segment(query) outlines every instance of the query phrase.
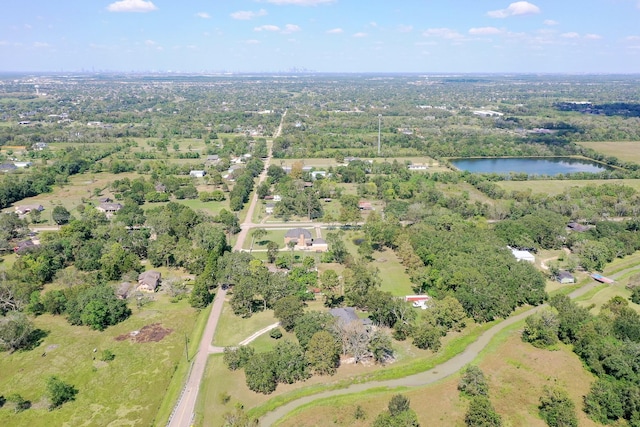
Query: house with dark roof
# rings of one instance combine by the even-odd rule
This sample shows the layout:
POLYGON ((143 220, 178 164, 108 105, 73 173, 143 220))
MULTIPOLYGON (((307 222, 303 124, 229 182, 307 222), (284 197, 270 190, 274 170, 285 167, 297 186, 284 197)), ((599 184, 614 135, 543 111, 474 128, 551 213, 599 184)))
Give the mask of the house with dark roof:
POLYGON ((290 242, 293 242, 295 250, 309 250, 319 252, 326 252, 328 249, 328 243, 322 238, 313 239, 310 231, 302 228, 294 228, 296 229, 291 229, 285 234, 284 241, 285 246, 289 246, 290 242))
POLYGON ((365 325, 371 325, 372 321, 368 318, 362 319, 358 317, 355 311, 355 307, 341 307, 329 310, 329 313, 340 322, 344 324, 348 324, 354 321, 358 321, 365 325))
POLYGON ((12 163, 2 163, 4 164, 0 164, 0 171, 2 172, 6 172, 13 171, 19 168, 12 163))
POLYGON ((559 283, 564 284, 571 284, 575 283, 575 278, 571 273, 567 271, 562 270, 560 271, 559 271, 556 277, 556 279, 559 283))
POLYGON ((123 300, 127 299, 130 293, 131 289, 131 283, 127 282, 123 282, 120 286, 116 291, 116 297, 119 299, 123 300))

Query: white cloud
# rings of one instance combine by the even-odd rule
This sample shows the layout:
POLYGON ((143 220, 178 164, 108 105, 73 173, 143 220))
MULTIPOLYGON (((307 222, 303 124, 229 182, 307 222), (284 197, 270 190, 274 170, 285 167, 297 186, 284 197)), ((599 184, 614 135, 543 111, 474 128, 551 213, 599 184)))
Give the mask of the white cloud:
POLYGON ((111 12, 149 12, 157 10, 157 8, 152 1, 138 0, 121 0, 113 3, 108 6, 107 10, 111 12))
POLYGON ((423 32, 423 36, 430 37, 432 36, 450 40, 458 40, 464 38, 464 36, 456 31, 448 28, 431 28, 423 32))
POLYGON ((248 39, 250 40, 246 40, 245 43, 247 44, 254 45, 262 43, 258 40, 252 39, 248 39))
POLYGON ((34 42, 33 45, 34 48, 45 48, 50 47, 50 44, 45 42, 34 42))
POLYGON ((0 40, 0 46, 4 46, 9 45, 9 42, 5 40, 0 40))
POLYGON ((240 20, 251 20, 257 17, 263 16, 267 15, 267 11, 263 9, 260 9, 260 10, 256 12, 252 11, 238 11, 230 14, 230 15, 233 19, 240 20))
POLYGON ((569 32, 561 34, 561 37, 565 38, 574 39, 578 38, 580 37, 579 33, 575 32, 569 32))
POLYGON ((628 36, 624 39, 627 41, 640 41, 640 36, 634 35, 632 36, 628 36))
POLYGON ((363 32, 360 32, 353 34, 353 37, 358 38, 362 38, 367 37, 368 34, 363 32))
POLYGON ((488 12, 487 15, 494 18, 506 18, 512 16, 536 14, 540 13, 540 8, 533 4, 526 1, 519 1, 510 4, 506 9, 501 9, 493 11, 488 12))
POLYGON ((268 3, 279 5, 287 5, 310 6, 316 6, 322 4, 328 4, 333 3, 337 0, 264 0, 268 3))
POLYGON ((591 34, 587 34, 583 37, 586 39, 593 40, 597 40, 602 39, 602 36, 598 34, 594 34, 590 33, 591 34))
POLYGON ((206 19, 210 19, 212 17, 206 12, 200 12, 196 13, 196 16, 200 18, 206 19))
POLYGON ((543 20, 543 24, 547 26, 552 26, 559 25, 559 22, 554 20, 548 19, 544 21, 543 20))
POLYGON ((278 26, 274 25, 261 25, 263 26, 256 27, 255 26, 254 31, 264 31, 275 32, 280 31, 280 28, 278 26))
POLYGON ((290 34, 292 33, 301 31, 301 27, 297 26, 299 25, 291 24, 286 24, 284 29, 282 31, 283 34, 290 34))
POLYGON ((398 26, 398 31, 402 33, 408 33, 412 31, 413 30, 413 26, 411 25, 402 25, 402 24, 398 26))
POLYGON ((326 33, 329 34, 342 34, 344 32, 342 28, 332 28, 334 29, 327 30, 326 33))
POLYGON ((156 42, 152 40, 145 40, 144 44, 148 46, 152 46, 156 45, 156 42))
POLYGON ((468 30, 469 34, 474 35, 494 35, 501 34, 503 31, 495 27, 479 27, 477 28, 472 28, 468 30))

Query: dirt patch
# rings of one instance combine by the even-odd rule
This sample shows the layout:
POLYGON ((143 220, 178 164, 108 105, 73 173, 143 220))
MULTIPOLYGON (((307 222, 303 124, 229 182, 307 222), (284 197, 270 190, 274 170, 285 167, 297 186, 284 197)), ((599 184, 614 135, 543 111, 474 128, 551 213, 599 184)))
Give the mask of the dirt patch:
POLYGON ((122 341, 130 339, 134 342, 140 343, 149 342, 159 342, 165 337, 173 332, 173 330, 168 328, 163 328, 160 323, 155 323, 153 324, 147 325, 142 328, 138 331, 133 331, 127 334, 120 335, 114 339, 117 341, 122 341))

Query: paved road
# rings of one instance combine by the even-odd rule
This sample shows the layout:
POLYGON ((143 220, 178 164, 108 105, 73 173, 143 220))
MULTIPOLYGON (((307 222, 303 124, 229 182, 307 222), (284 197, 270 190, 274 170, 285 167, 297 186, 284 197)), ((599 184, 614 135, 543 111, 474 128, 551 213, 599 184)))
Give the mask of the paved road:
MULTIPOLYGON (((226 290, 220 289, 216 294, 212 309, 196 355, 184 390, 174 410, 173 416, 168 424, 169 427, 191 427, 195 412, 195 405, 209 354, 217 352, 217 348, 211 346, 226 294, 226 290)), ((241 249, 247 236, 248 231, 251 227, 247 226, 251 221, 258 199, 255 191, 247 212, 247 216, 240 232, 234 249, 237 250, 241 249)), ((264 171, 259 175, 258 184, 266 179, 267 170, 272 156, 272 139, 268 143, 268 156, 264 164, 264 171)), ((283 115, 279 126, 273 138, 277 137, 281 134, 283 124, 287 111, 283 115)))
POLYGON ((196 402, 200 386, 204 373, 209 354, 209 346, 212 341, 223 306, 226 290, 219 289, 214 299, 213 306, 202 337, 197 354, 195 356, 188 380, 168 426, 173 427, 190 427, 192 421, 196 402))
MULTIPOLYGON (((508 318, 484 332, 476 341, 471 344, 461 353, 429 370, 399 379, 354 384, 344 389, 328 391, 301 398, 288 403, 265 415, 260 421, 260 426, 270 426, 293 410, 313 401, 324 398, 361 392, 373 388, 387 387, 391 388, 402 387, 416 387, 431 384, 454 374, 468 364, 472 362, 489 343, 494 336, 505 328, 548 306, 545 304, 508 318)), ((569 297, 573 299, 583 295, 602 283, 593 281, 572 292, 569 297)), ((618 277, 630 271, 640 269, 637 265, 618 273, 612 277, 618 277)))

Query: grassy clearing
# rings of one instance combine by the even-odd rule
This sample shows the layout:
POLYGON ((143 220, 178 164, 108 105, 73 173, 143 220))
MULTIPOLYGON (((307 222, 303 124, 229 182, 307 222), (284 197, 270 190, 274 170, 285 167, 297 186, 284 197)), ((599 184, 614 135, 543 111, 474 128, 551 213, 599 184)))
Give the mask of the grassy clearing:
MULTIPOLYGON (((519 426, 544 426, 537 413, 538 399, 545 384, 557 384, 567 389, 579 409, 582 396, 587 393, 593 376, 584 370, 579 359, 564 345, 557 351, 540 350, 522 342, 519 335, 520 324, 501 331, 477 363, 489 378, 491 399, 498 413, 503 416, 504 425, 519 426)), ((360 427, 371 425, 376 416, 385 409, 392 395, 402 392, 410 399, 412 408, 417 412, 420 425, 464 425, 464 416, 468 403, 467 399, 461 398, 456 388, 459 377, 456 375, 429 386, 412 389, 372 389, 365 392, 315 401, 294 411, 277 425, 285 427, 328 426, 334 425, 360 427), (366 415, 363 419, 355 419, 355 407, 359 405, 366 415)), ((579 426, 596 426, 579 410, 579 426)))
POLYGON ((567 189, 574 187, 582 187, 591 185, 618 184, 628 186, 636 190, 640 190, 640 179, 613 179, 609 180, 543 180, 521 181, 501 181, 496 183, 506 191, 525 191, 529 189, 534 193, 543 193, 551 195, 555 195, 563 193, 567 189))
POLYGON ((35 325, 49 333, 35 350, 10 354, 0 352, 0 394, 20 393, 24 398, 33 402, 33 408, 19 414, 14 414, 11 408, 0 409, 0 425, 22 426, 85 425, 152 425, 160 409, 168 406, 162 402, 166 393, 175 396, 175 389, 181 386, 172 384, 172 380, 181 360, 185 358, 185 335, 191 334, 198 320, 198 313, 190 307, 186 300, 172 305, 164 295, 156 295, 157 300, 140 310, 134 308, 134 313, 128 320, 103 332, 93 331, 85 327, 72 326, 62 317, 44 315, 34 319, 35 325), (79 392, 76 400, 55 411, 48 412, 44 398, 46 377, 56 375, 77 387, 79 392), (130 340, 116 341, 115 338, 154 323, 160 323, 163 328, 171 329, 171 333, 158 342, 137 343, 130 340), (102 351, 108 349, 117 355, 115 360, 107 363, 99 360, 102 351))
POLYGON ((387 249, 380 253, 377 252, 373 254, 374 259, 373 264, 380 270, 380 278, 382 282, 381 290, 390 292, 394 296, 403 296, 413 294, 412 285, 409 276, 405 273, 405 268, 401 263, 394 251, 390 249, 387 249))
POLYGON ((629 162, 640 163, 640 142, 636 141, 622 141, 618 142, 614 141, 604 141, 602 142, 579 142, 578 144, 609 156, 615 157, 624 162, 629 162))
POLYGON ((229 304, 225 304, 216 331, 213 341, 213 344, 217 346, 232 346, 237 344, 257 331, 265 327, 278 321, 273 315, 273 310, 268 310, 255 313, 250 318, 242 318, 235 315, 232 310, 229 304))

